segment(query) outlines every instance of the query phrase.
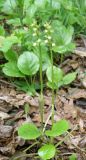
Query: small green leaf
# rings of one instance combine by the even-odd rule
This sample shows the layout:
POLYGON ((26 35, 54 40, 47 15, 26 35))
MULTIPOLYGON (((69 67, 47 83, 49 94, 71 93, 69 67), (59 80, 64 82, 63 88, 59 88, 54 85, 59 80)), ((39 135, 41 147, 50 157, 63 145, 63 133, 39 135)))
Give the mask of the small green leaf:
POLYGON ((51 84, 53 83, 48 81, 47 84, 48 87, 52 89, 54 88, 55 89, 59 89, 63 84, 63 82, 61 81, 56 84, 57 83, 51 84))
POLYGON ((73 154, 69 157, 69 160, 77 160, 77 157, 75 153, 73 154))
POLYGON ((41 147, 38 151, 38 154, 40 157, 41 158, 44 160, 48 160, 54 157, 55 155, 56 149, 54 145, 50 144, 45 144, 45 145, 41 147))
MULTIPOLYGON (((58 68, 55 66, 53 66, 53 82, 56 83, 57 83, 62 80, 63 76, 63 71, 59 68, 58 68)), ((52 67, 51 66, 49 67, 48 68, 46 72, 46 76, 47 74, 48 81, 52 82, 52 67)))
POLYGON ((76 76, 77 73, 75 72, 71 73, 70 73, 63 77, 63 84, 65 85, 69 84, 73 81, 75 80, 76 76))
POLYGON ((25 123, 19 127, 18 130, 18 135, 22 138, 26 140, 30 140, 38 138, 41 134, 41 133, 37 127, 32 123, 25 123))
POLYGON ((68 121, 64 120, 59 120, 61 121, 56 122, 53 126, 51 130, 48 130, 44 133, 48 136, 53 137, 59 136, 63 134, 69 129, 69 125, 68 121))
POLYGON ((5 64, 3 68, 3 71, 5 75, 13 77, 24 77, 24 76, 19 70, 17 66, 16 62, 9 62, 5 64))
POLYGON ((26 75, 34 75, 39 69, 39 59, 38 58, 34 53, 30 52, 26 51, 28 52, 25 52, 21 55, 20 56, 18 60, 18 67, 21 72, 26 75))

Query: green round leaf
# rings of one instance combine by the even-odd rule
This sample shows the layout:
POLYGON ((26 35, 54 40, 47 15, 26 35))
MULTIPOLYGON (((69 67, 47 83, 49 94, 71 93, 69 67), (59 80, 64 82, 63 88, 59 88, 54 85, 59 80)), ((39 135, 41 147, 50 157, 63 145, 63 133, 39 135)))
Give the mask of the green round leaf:
POLYGON ((5 64, 3 68, 3 71, 5 75, 13 77, 24 77, 24 76, 19 70, 17 66, 16 62, 9 62, 5 64))
POLYGON ((56 150, 54 145, 50 144, 47 144, 43 146, 38 150, 38 155, 44 160, 48 160, 54 157, 55 155, 56 150))
POLYGON ((63 84, 65 85, 69 84, 73 81, 75 80, 76 76, 77 73, 75 72, 71 73, 70 73, 63 77, 63 84))
POLYGON ((17 4, 16 1, 17 0, 5 0, 4 3, 2 11, 7 14, 13 14, 14 13, 14 9, 15 9, 17 4))
POLYGON ((69 125, 68 121, 64 120, 61 120, 57 122, 53 125, 52 130, 48 130, 46 131, 46 135, 49 136, 54 137, 59 136, 63 134, 69 129, 69 125))
MULTIPOLYGON (((57 83, 62 80, 63 76, 63 71, 59 68, 58 68, 55 66, 53 66, 53 79, 54 83, 57 83)), ((52 82, 52 67, 51 66, 49 67, 48 68, 46 72, 46 76, 47 74, 48 81, 52 82)))
POLYGON ((59 4, 61 3, 56 0, 53 0, 52 3, 53 10, 54 9, 60 9, 61 5, 59 4))
POLYGON ((21 55, 20 56, 18 60, 18 67, 21 72, 26 75, 34 75, 39 69, 39 59, 38 58, 34 53, 30 52, 26 51, 28 52, 25 52, 21 55))
POLYGON ((17 53, 11 50, 6 51, 8 52, 4 52, 4 54, 5 58, 9 61, 16 61, 17 59, 17 53))
POLYGON ((13 47, 11 46, 17 43, 20 43, 20 41, 16 36, 12 35, 10 36, 9 36, 3 39, 3 45, 1 47, 1 51, 4 52, 8 52, 6 51, 10 50, 11 47, 13 47))
POLYGON ((22 138, 26 140, 30 140, 38 138, 41 134, 41 133, 36 126, 32 123, 25 123, 19 127, 18 130, 18 135, 22 138))

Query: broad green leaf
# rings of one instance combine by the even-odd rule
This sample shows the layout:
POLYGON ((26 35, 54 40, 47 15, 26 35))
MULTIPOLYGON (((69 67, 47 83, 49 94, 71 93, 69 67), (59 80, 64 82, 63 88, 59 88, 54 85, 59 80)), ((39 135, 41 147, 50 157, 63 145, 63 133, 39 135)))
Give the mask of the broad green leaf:
POLYGON ((46 0, 42 0, 38 1, 40 0, 35 0, 35 3, 34 3, 37 7, 42 8, 45 6, 46 2, 46 0))
POLYGON ((57 46, 53 47, 53 51, 56 52, 61 53, 59 54, 63 54, 67 52, 73 51, 75 48, 75 44, 74 43, 70 43, 66 45, 57 46))
POLYGON ((69 160, 77 160, 77 157, 75 153, 73 154, 69 157, 69 160))
POLYGON ((24 76, 19 70, 17 66, 16 62, 9 62, 5 64, 3 68, 3 71, 5 75, 13 77, 24 77, 24 76))
POLYGON ((18 135, 22 138, 26 140, 30 140, 38 138, 41 134, 41 133, 37 127, 32 123, 25 123, 21 125, 18 129, 18 135))
POLYGON ((72 40, 72 36, 74 32, 74 28, 72 26, 68 26, 70 27, 64 28, 63 35, 64 43, 65 45, 69 44, 72 40))
POLYGON ((6 52, 11 48, 13 44, 19 43, 19 40, 16 36, 12 35, 11 36, 4 38, 3 43, 3 45, 0 50, 4 52, 6 52))
POLYGON ((61 2, 65 9, 70 10, 72 10, 73 4, 74 3, 70 0, 61 0, 61 2))
POLYGON ((39 59, 38 58, 34 53, 26 51, 27 52, 25 52, 21 55, 20 56, 18 60, 18 67, 21 72, 26 75, 34 75, 39 69, 39 59))
POLYGON ((78 73, 74 72, 72 73, 70 73, 64 76, 63 79, 63 84, 66 85, 70 84, 70 83, 76 79, 76 74, 78 73))
POLYGON ((7 22, 9 25, 17 26, 21 26, 20 18, 15 18, 13 19, 8 19, 7 22))
POLYGON ((67 45, 69 45, 72 41, 72 37, 74 32, 74 28, 72 26, 66 27, 58 21, 53 21, 52 26, 54 31, 52 37, 53 37, 53 41, 58 45, 56 46, 66 47, 67 49, 67 45), (54 25, 55 23, 55 27, 54 25))
POLYGON ((33 4, 31 5, 30 6, 27 11, 26 15, 28 19, 31 18, 33 18, 37 9, 37 7, 33 4))
POLYGON ((15 9, 17 4, 16 5, 16 0, 5 0, 5 2, 4 2, 2 11, 6 13, 7 14, 13 14, 13 13, 15 9))
POLYGON ((11 50, 6 51, 8 52, 4 52, 4 56, 7 60, 13 62, 11 61, 16 61, 17 59, 17 53, 11 50))
POLYGON ((51 66, 47 68, 46 75, 47 75, 48 81, 52 82, 52 77, 53 79, 53 82, 57 84, 58 82, 62 80, 63 76, 63 71, 59 68, 58 68, 55 66, 53 66, 53 78, 52 76, 52 67, 51 66))
POLYGON ((24 4, 23 9, 25 13, 29 7, 31 3, 30 0, 24 0, 24 4))
POLYGON ((55 155, 56 149, 54 145, 50 144, 45 144, 45 145, 41 147, 38 151, 38 154, 42 160, 48 160, 54 157, 55 155))
POLYGON ((53 10, 54 9, 60 9, 61 5, 60 4, 57 0, 53 0, 52 3, 53 10))
MULTIPOLYGON (((46 71, 47 68, 51 65, 51 61, 49 55, 47 51, 47 48, 43 45, 41 45, 41 49, 42 59, 42 71, 46 71)), ((39 47, 35 47, 37 48, 34 48, 33 52, 40 58, 40 52, 39 47)))
POLYGON ((64 120, 59 120, 61 121, 56 122, 53 126, 51 130, 48 130, 44 133, 48 136, 53 137, 59 136, 63 134, 69 129, 69 125, 68 121, 64 120))

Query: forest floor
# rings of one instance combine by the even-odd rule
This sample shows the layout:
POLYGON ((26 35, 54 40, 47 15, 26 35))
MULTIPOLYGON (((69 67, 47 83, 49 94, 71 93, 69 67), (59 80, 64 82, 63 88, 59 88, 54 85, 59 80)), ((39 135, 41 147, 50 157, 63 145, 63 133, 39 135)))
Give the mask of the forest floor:
MULTIPOLYGON (((63 63, 60 66, 63 70, 66 73, 72 70, 76 70, 78 72, 77 79, 69 86, 61 88, 56 96, 55 103, 55 113, 54 120, 57 121, 61 119, 66 119, 69 121, 70 125, 70 133, 69 137, 66 138, 62 144, 57 147, 60 151, 59 156, 54 158, 56 160, 68 160, 68 158, 72 153, 76 153, 78 157, 78 160, 86 160, 86 55, 85 42, 86 40, 82 40, 77 42, 78 46, 74 53, 67 57, 63 63)), ((24 108, 25 104, 29 104, 29 112, 27 116, 28 123, 29 122, 33 121, 37 126, 40 126, 39 106, 38 97, 39 93, 37 96, 32 97, 23 92, 18 90, 11 81, 7 79, 2 76, 1 78, 0 76, 0 160, 11 160, 15 159, 15 157, 23 155, 23 151, 30 145, 34 142, 27 142, 19 138, 17 133, 17 129, 26 119, 26 115, 24 111, 24 108)), ((44 110, 45 113, 44 118, 44 123, 46 122, 49 117, 51 113, 51 91, 47 89, 45 89, 44 94, 44 101, 45 99, 44 110)), ((37 145, 36 146, 32 148, 27 152, 32 154, 32 157, 27 158, 25 157, 19 159, 21 160, 25 160, 32 159, 34 160, 34 153, 36 149, 37 145)), ((63 139, 62 135, 61 137, 56 138, 55 143, 63 139)), ((49 125, 51 125, 51 120, 49 119, 47 123, 49 125)))

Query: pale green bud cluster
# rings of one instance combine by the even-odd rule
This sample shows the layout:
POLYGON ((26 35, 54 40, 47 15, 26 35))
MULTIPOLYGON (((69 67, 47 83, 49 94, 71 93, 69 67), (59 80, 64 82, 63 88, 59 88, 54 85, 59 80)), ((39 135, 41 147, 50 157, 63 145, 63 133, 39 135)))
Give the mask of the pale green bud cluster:
MULTIPOLYGON (((52 34, 53 30, 51 25, 49 23, 45 23, 44 26, 45 30, 44 28, 43 34, 44 33, 43 37, 45 37, 44 43, 48 45, 51 45, 53 48, 55 45, 56 44, 51 41, 53 41, 52 38, 52 34)), ((40 37, 39 39, 41 32, 39 29, 40 29, 36 22, 37 21, 33 22, 33 24, 31 25, 33 32, 33 34, 32 34, 34 38, 36 38, 34 43, 33 44, 34 47, 38 46, 40 43, 43 43, 43 41, 40 37)))

